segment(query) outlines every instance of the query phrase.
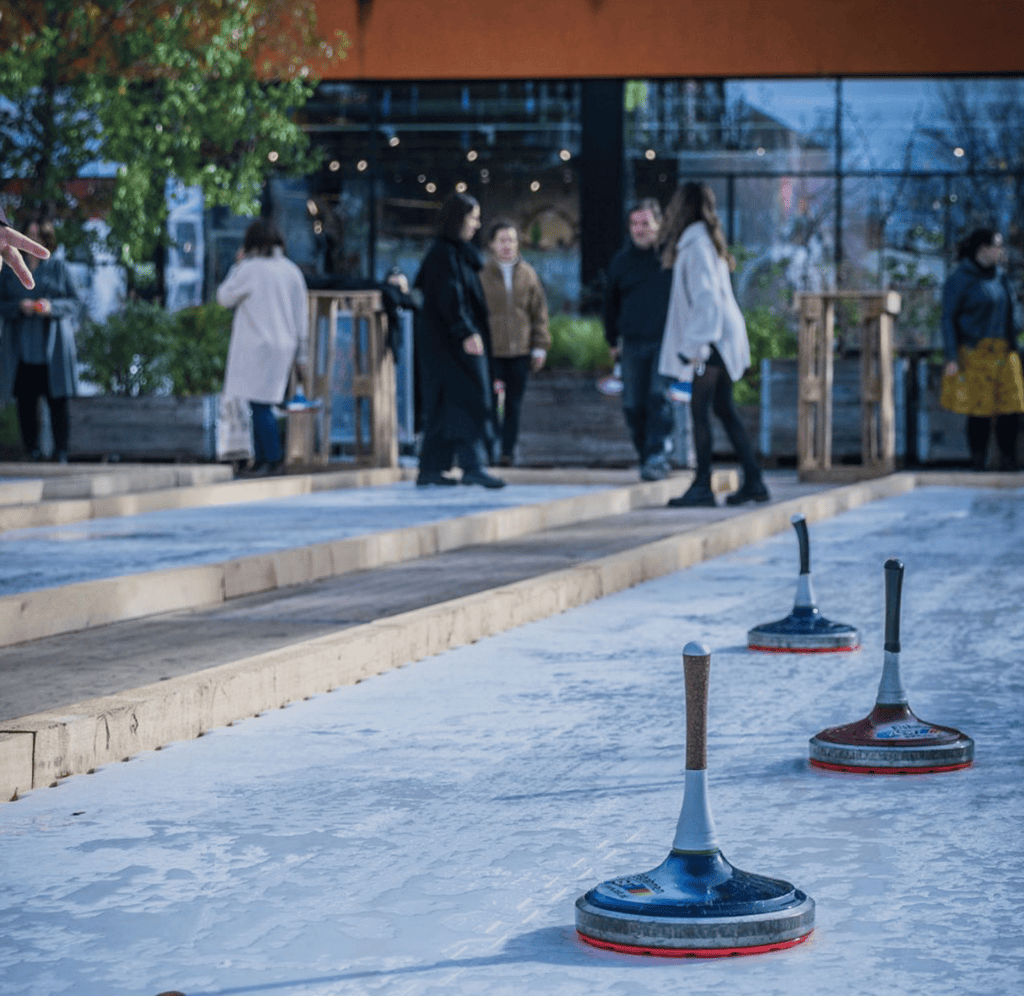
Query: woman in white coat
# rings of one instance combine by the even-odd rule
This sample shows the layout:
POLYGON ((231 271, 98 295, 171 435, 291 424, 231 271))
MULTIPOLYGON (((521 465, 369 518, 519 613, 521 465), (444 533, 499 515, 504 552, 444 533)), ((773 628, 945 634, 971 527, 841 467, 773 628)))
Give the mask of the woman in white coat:
POLYGON ((284 241, 276 226, 268 218, 259 218, 248 226, 238 260, 217 290, 216 299, 221 305, 235 309, 223 391, 224 395, 249 401, 253 417, 254 455, 253 472, 276 472, 282 461, 281 443, 272 406, 283 403, 293 362, 298 365, 300 378, 304 379, 308 332, 307 286, 300 269, 284 256, 284 241))
POLYGON ((706 184, 686 182, 677 191, 667 209, 662 238, 662 266, 673 271, 671 294, 658 371, 674 380, 693 378, 691 406, 697 464, 695 481, 687 492, 667 503, 674 507, 712 507, 717 504, 711 486, 712 441, 710 419, 712 410, 721 421, 743 469, 742 487, 725 499, 731 505, 770 500, 751 440, 733 403, 732 388, 750 364, 750 349, 744 320, 734 296, 729 273, 735 263, 728 251, 717 213, 713 191, 706 184))

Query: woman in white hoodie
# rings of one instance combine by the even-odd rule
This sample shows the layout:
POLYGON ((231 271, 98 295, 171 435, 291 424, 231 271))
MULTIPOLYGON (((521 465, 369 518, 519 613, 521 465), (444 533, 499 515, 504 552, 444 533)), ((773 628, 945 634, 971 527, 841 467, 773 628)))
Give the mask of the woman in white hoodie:
POLYGON ((730 276, 734 262, 727 249, 711 188, 699 182, 682 183, 667 208, 662 239, 662 265, 673 271, 671 295, 659 363, 659 373, 674 380, 693 380, 691 407, 697 463, 695 480, 687 492, 667 503, 674 507, 712 507, 717 504, 711 486, 712 441, 710 420, 711 410, 720 419, 743 469, 743 482, 739 490, 725 498, 729 505, 767 501, 771 498, 763 479, 754 448, 735 407, 731 389, 750 364, 750 349, 744 320, 733 293, 730 276))

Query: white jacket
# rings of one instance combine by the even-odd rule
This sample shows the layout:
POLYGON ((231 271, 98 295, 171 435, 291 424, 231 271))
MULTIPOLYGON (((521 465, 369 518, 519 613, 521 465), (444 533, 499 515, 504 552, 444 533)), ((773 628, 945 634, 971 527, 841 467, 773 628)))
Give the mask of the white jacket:
POLYGON ((234 265, 217 291, 216 298, 221 305, 235 308, 223 390, 224 395, 262 403, 279 404, 284 398, 293 361, 305 363, 307 351, 308 325, 307 289, 301 270, 276 247, 272 256, 249 256, 234 265))
POLYGON ((692 378, 692 370, 679 359, 680 353, 692 362, 706 360, 710 355, 710 344, 715 345, 732 380, 738 381, 750 364, 750 349, 744 319, 734 295, 727 263, 717 252, 703 220, 687 225, 677 244, 670 299, 659 362, 659 373, 676 380, 692 378))

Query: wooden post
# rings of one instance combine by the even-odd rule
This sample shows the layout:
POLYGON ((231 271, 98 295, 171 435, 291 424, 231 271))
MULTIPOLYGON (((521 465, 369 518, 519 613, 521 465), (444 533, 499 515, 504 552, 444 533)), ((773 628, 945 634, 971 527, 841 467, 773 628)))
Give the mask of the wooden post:
POLYGON ((799 293, 795 295, 795 308, 800 316, 798 373, 797 452, 799 477, 803 480, 833 480, 879 476, 895 470, 895 414, 892 358, 893 322, 902 305, 897 292, 838 291, 817 293, 799 293), (843 470, 831 466, 833 356, 836 303, 841 300, 853 301, 861 307, 861 466, 843 470))
POLYGON ((395 467, 398 463, 397 403, 394 359, 387 345, 387 319, 380 292, 375 290, 351 291, 318 290, 309 292, 310 333, 307 394, 309 401, 319 403, 316 415, 318 429, 300 419, 288 418, 289 461, 324 465, 329 461, 333 378, 338 359, 336 352, 337 324, 340 313, 349 313, 352 319, 351 384, 355 417, 355 445, 357 461, 375 467, 395 467), (369 424, 369 439, 364 438, 364 422, 369 424))

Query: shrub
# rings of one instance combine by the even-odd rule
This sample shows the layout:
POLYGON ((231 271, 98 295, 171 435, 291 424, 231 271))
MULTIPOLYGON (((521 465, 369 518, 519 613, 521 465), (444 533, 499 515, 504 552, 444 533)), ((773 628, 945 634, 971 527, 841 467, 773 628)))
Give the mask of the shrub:
POLYGON ((99 386, 104 393, 122 396, 135 396, 164 393, 166 353, 172 318, 161 306, 143 301, 128 301, 121 310, 112 314, 103 323, 87 322, 77 340, 77 350, 85 379, 99 386))
POLYGON ((231 334, 232 310, 212 302, 201 306, 183 309, 174 314, 166 355, 166 373, 172 384, 172 393, 176 396, 192 396, 219 392, 223 385, 227 354, 231 334))
POLYGON ((610 355, 600 319, 563 315, 552 316, 549 326, 552 340, 547 359, 547 366, 551 369, 570 369, 585 372, 595 372, 608 369, 611 365, 610 355))
POLYGON ((218 392, 222 386, 231 329, 231 311, 214 303, 186 309, 170 314, 158 305, 142 301, 131 301, 102 323, 88 322, 78 338, 78 353, 84 378, 100 387, 104 393, 123 396, 166 394, 188 396, 218 392))
POLYGON ((757 405, 760 401, 760 367, 762 359, 796 357, 798 344, 789 318, 765 305, 760 305, 744 311, 751 352, 751 366, 745 376, 734 385, 734 400, 737 405, 757 405))

